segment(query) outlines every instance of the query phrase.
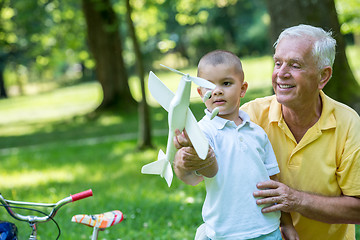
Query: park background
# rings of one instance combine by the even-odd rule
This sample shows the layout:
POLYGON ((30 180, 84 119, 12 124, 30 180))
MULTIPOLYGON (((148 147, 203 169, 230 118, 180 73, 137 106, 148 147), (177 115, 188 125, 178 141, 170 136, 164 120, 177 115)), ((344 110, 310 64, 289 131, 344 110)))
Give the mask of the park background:
MULTIPOLYGON (((196 228, 201 224, 201 208, 205 193, 203 183, 195 187, 187 186, 176 179, 170 189, 159 176, 141 175, 140 170, 142 165, 154 161, 160 148, 165 150, 167 134, 167 114, 148 93, 146 85, 148 72, 152 70, 174 91, 179 81, 179 76, 160 68, 160 63, 179 69, 185 73, 196 74, 196 63, 203 54, 214 49, 225 49, 235 52, 243 62, 246 80, 249 84, 249 90, 243 102, 271 94, 272 44, 281 30, 286 27, 303 23, 322 27, 333 32, 338 44, 333 77, 324 92, 360 112, 360 0, 198 0, 127 0, 121 1, 99 0, 38 0, 30 1, 0 0, 0 191, 5 198, 25 201, 54 202, 73 193, 92 188, 94 192, 94 197, 65 206, 55 218, 62 231, 60 239, 89 239, 91 229, 70 222, 71 216, 80 213, 97 213, 118 209, 124 212, 125 221, 99 234, 99 239, 193 239, 196 228)), ((54 239, 58 232, 54 223, 39 224, 40 239, 54 239)), ((25 224, 11 219, 1 207, 0 219, 15 222, 19 229, 20 239, 25 239, 31 229, 25 224)), ((204 106, 194 90, 190 107, 199 121, 203 115, 204 106)), ((360 239, 360 229, 357 227, 357 239, 360 239)))

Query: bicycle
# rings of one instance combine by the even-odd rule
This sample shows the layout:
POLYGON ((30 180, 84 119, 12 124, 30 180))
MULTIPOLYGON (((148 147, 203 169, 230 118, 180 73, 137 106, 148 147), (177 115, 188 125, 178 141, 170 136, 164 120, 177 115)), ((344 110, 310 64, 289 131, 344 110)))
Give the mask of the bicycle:
POLYGON ((60 200, 56 203, 48 204, 50 203, 42 203, 26 202, 20 201, 6 200, 0 193, 0 205, 4 207, 10 215, 16 220, 28 222, 30 227, 31 227, 32 231, 30 235, 29 240, 37 240, 37 223, 47 222, 51 220, 55 223, 58 229, 58 235, 56 239, 60 239, 59 238, 61 234, 60 228, 54 218, 60 208, 68 203, 73 202, 92 196, 93 194, 91 189, 75 194, 60 200), (24 209, 34 211, 44 215, 44 216, 27 215, 23 215, 15 212, 14 209, 24 209), (48 214, 35 208, 41 208, 39 207, 52 208, 49 214, 48 214), (19 207, 21 206, 28 206, 26 207, 19 207), (32 206, 34 208, 28 208, 32 206))

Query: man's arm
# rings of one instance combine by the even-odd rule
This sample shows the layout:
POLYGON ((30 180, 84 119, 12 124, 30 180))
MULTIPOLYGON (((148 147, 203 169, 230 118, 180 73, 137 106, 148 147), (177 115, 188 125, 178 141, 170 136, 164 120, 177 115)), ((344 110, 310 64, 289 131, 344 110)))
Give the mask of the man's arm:
POLYGON ((188 137, 185 130, 182 134, 179 130, 176 130, 175 133, 174 141, 173 141, 176 148, 179 149, 175 156, 174 163, 174 170, 177 177, 185 183, 191 185, 196 185, 204 180, 203 176, 210 178, 216 176, 218 169, 218 167, 214 151, 210 146, 207 156, 205 160, 199 158, 188 137))
POLYGON ((272 204, 271 206, 261 209, 265 213, 280 210, 286 212, 297 212, 308 218, 327 223, 350 224, 360 224, 360 198, 348 196, 330 197, 324 196, 298 191, 291 188, 282 183, 274 181, 265 181, 256 185, 261 190, 253 193, 255 197, 263 197, 263 199, 257 199, 257 205, 266 204, 272 204))

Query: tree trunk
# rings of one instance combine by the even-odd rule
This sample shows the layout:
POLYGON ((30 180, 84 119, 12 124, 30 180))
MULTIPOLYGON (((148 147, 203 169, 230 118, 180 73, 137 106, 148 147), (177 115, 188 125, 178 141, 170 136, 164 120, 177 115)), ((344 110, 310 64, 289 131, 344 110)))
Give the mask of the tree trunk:
MULTIPOLYGON (((7 98, 7 92, 5 87, 4 78, 4 72, 2 68, 0 66, 0 99, 3 98, 7 98)), ((2 64, 1 62, 0 64, 2 64)))
POLYGON ((110 0, 82 0, 83 10, 87 25, 87 31, 89 47, 96 62, 96 71, 97 77, 102 87, 103 93, 103 100, 97 110, 117 109, 118 110, 129 110, 135 106, 136 102, 132 96, 128 84, 128 79, 122 53, 122 44, 119 29, 119 21, 112 7, 110 0))
POLYGON ((340 32, 340 27, 335 6, 334 0, 266 0, 267 6, 271 19, 270 31, 271 33, 272 42, 275 42, 281 31, 285 28, 301 24, 307 24, 323 28, 326 31, 331 30, 335 39, 337 40, 336 56, 333 68, 333 74, 332 78, 326 86, 324 90, 328 95, 337 100, 353 107, 359 112, 358 106, 360 94, 360 87, 354 77, 347 60, 345 50, 345 42, 343 37, 340 32))
POLYGON ((7 57, 4 53, 4 55, 0 55, 0 99, 3 98, 7 98, 7 92, 5 86, 5 82, 4 75, 5 67, 7 59, 7 57))
POLYGON ((127 14, 127 23, 129 30, 130 35, 132 40, 136 58, 136 67, 138 75, 140 80, 141 86, 142 99, 138 107, 139 111, 138 110, 139 116, 139 129, 138 146, 140 149, 148 147, 152 147, 151 138, 150 116, 149 112, 149 108, 146 99, 145 87, 144 78, 144 69, 143 60, 140 48, 131 16, 132 12, 132 8, 130 4, 130 0, 126 0, 127 14))

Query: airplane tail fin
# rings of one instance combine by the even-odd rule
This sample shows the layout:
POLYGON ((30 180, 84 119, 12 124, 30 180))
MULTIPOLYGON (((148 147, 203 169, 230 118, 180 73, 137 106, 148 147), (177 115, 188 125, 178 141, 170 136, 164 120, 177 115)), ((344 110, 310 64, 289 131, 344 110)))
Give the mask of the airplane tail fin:
POLYGON ((141 170, 141 173, 146 174, 152 174, 159 175, 165 179, 169 187, 170 187, 172 182, 173 176, 171 165, 167 159, 166 160, 166 156, 162 150, 160 150, 158 156, 158 160, 156 161, 143 166, 141 170))

